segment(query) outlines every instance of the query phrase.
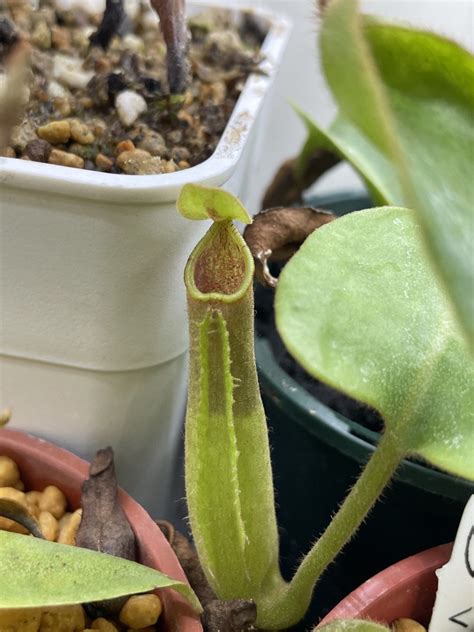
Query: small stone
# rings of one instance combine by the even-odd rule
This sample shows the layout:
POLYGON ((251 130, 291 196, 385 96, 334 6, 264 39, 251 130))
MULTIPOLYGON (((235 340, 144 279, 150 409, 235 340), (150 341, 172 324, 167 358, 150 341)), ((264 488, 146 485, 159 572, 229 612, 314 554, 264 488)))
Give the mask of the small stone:
POLYGON ((131 151, 135 149, 135 147, 134 143, 130 140, 124 140, 120 142, 119 142, 116 147, 116 153, 117 155, 123 152, 127 151, 131 151))
POLYGON ((219 57, 222 64, 224 66, 227 60, 237 53, 242 53, 244 49, 242 42, 238 34, 231 30, 220 30, 209 33, 204 46, 204 50, 211 58, 219 57))
POLYGON ((12 147, 8 146, 0 150, 0 156, 10 158, 16 158, 16 154, 15 150, 12 147))
POLYGON ((219 104, 223 103, 227 95, 227 87, 225 82, 220 80, 204 86, 208 88, 208 93, 207 97, 215 104, 219 104))
POLYGON ((40 49, 47 50, 51 48, 51 32, 48 26, 45 21, 40 21, 36 26, 33 31, 31 36, 31 40, 34 45, 40 49))
POLYGON ((122 46, 128 50, 137 53, 143 53, 144 49, 144 44, 143 39, 129 32, 122 40, 122 46))
POLYGON ((31 17, 33 23, 35 26, 38 22, 43 21, 50 27, 56 23, 56 14, 53 8, 49 6, 45 6, 43 2, 42 5, 39 9, 32 12, 31 17))
POLYGON ((144 150, 149 152, 152 156, 163 156, 167 151, 166 143, 162 135, 148 128, 147 130, 143 132, 143 136, 137 143, 137 147, 144 150))
POLYGON ((116 98, 115 103, 120 121, 127 127, 132 125, 140 115, 147 111, 147 105, 145 100, 142 96, 135 92, 130 90, 126 90, 119 93, 116 98))
POLYGON ((87 71, 82 68, 82 59, 71 57, 63 54, 57 53, 54 59, 53 72, 53 76, 61 83, 71 88, 80 89, 85 88, 94 75, 93 71, 87 71))
POLYGON ((140 0, 125 0, 124 5, 127 16, 132 20, 138 20, 141 11, 143 7, 140 0))
POLYGON ((163 173, 163 166, 160 158, 151 156, 148 152, 139 149, 135 149, 130 151, 125 151, 119 154, 116 160, 117 167, 125 173, 131 175, 150 175, 163 173))
POLYGON ((81 55, 86 55, 88 50, 90 46, 90 42, 89 38, 91 34, 95 31, 94 27, 87 26, 81 29, 75 29, 72 34, 72 44, 78 51, 81 55))
POLYGON ((106 131, 107 127, 106 123, 102 120, 97 118, 89 121, 89 127, 92 131, 97 139, 97 137, 99 137, 103 136, 106 131))
POLYGON ((99 73, 94 76, 90 81, 87 86, 87 93, 97 106, 107 106, 109 102, 108 75, 104 73, 99 73))
POLYGON ((32 48, 30 57, 32 70, 46 77, 51 77, 52 75, 54 65, 54 61, 49 51, 47 52, 43 52, 36 48, 32 48))
POLYGON ((72 110, 70 100, 67 98, 61 99, 63 98, 58 98, 53 100, 53 104, 56 110, 61 116, 66 117, 70 115, 72 110))
POLYGON ((177 117, 179 120, 184 122, 190 127, 192 127, 194 123, 194 120, 192 116, 187 111, 183 109, 178 112, 177 117))
POLYGON ((56 9, 62 12, 77 10, 81 10, 85 12, 89 15, 92 15, 98 11, 103 10, 105 3, 101 2, 97 2, 97 0, 55 0, 54 3, 56 9))
POLYGON ((95 144, 90 144, 86 145, 75 142, 69 145, 68 151, 80 157, 86 161, 89 160, 94 161, 96 156, 98 152, 98 149, 95 144))
POLYGON ((48 162, 51 164, 59 165, 69 167, 80 168, 84 168, 84 160, 80 157, 74 154, 63 151, 57 149, 53 149, 50 154, 48 162))
POLYGON ((161 162, 161 172, 164 173, 173 173, 177 171, 178 169, 176 163, 172 160, 169 161, 163 160, 161 162))
POLYGON ((53 121, 37 129, 37 135, 43 139, 54 145, 57 144, 62 144, 68 142, 71 134, 70 121, 64 120, 62 121, 53 121))
POLYGON ((426 628, 422 625, 412 619, 406 618, 399 618, 392 623, 392 632, 426 632, 426 628))
POLYGON ((36 126, 29 120, 25 120, 19 125, 14 127, 12 131, 10 143, 14 148, 16 150, 23 152, 29 142, 37 138, 36 130, 36 126))
POLYGON ((96 155, 95 163, 97 167, 100 171, 109 172, 112 170, 113 166, 113 161, 102 153, 100 153, 96 155))
POLYGON ((26 147, 26 153, 29 158, 34 161, 39 162, 48 162, 48 160, 52 150, 50 143, 45 140, 40 139, 36 139, 29 142, 26 147))
POLYGON ((171 152, 171 156, 174 161, 178 163, 181 161, 189 161, 191 154, 190 156, 190 151, 185 147, 175 147, 171 152))
POLYGON ((168 133, 167 138, 168 144, 173 145, 177 145, 182 142, 182 131, 178 129, 176 129, 168 133))
POLYGON ((104 618, 96 618, 92 623, 91 630, 103 632, 118 632, 118 628, 112 623, 108 620, 104 618))
POLYGON ((71 38, 70 31, 65 28, 58 26, 51 26, 51 39, 52 47, 58 50, 65 51, 69 50, 71 46, 71 38))
POLYGON ((104 56, 95 60, 94 65, 94 69, 96 73, 101 74, 106 74, 110 72, 112 66, 110 60, 105 56, 104 56))
POLYGON ((186 161, 182 160, 184 161, 180 161, 178 164, 179 169, 182 170, 186 169, 190 167, 190 163, 186 161))
POLYGON ((159 23, 159 19, 156 12, 150 9, 145 8, 142 12, 140 18, 140 22, 142 27, 144 31, 148 31, 156 27, 159 23))
POLYGON ((85 145, 93 143, 95 139, 95 136, 86 124, 80 121, 74 119, 70 123, 70 128, 71 138, 80 144, 85 145))
POLYGON ((48 85, 47 92, 51 99, 63 99, 70 95, 70 92, 63 86, 55 80, 51 80, 48 85))
POLYGON ((154 625, 160 616, 162 609, 161 601, 157 595, 153 594, 143 594, 130 597, 122 608, 119 616, 120 622, 129 627, 139 629, 154 625))
POLYGON ((87 109, 92 109, 94 106, 94 102, 90 97, 86 96, 85 96, 78 99, 78 103, 82 108, 87 109))

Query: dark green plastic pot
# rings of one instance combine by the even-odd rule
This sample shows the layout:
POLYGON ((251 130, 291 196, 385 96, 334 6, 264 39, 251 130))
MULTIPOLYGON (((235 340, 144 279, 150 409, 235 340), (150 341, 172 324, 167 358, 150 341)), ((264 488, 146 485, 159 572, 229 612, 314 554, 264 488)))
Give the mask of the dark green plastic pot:
MULTIPOLYGON (((336 413, 313 397, 280 368, 275 359, 269 342, 261 337, 256 339, 256 354, 262 393, 269 426, 279 525, 281 530, 281 545, 283 572, 288 577, 302 555, 325 528, 378 442, 379 435, 336 413)), ((364 581, 389 565, 425 549, 453 540, 466 502, 474 490, 473 484, 413 462, 405 461, 400 467, 396 477, 357 534, 337 560, 327 571, 316 590, 314 604, 306 621, 313 623, 325 614, 345 596, 364 581)), ((371 207, 370 200, 359 195, 345 195, 311 201, 314 205, 341 213, 371 207)), ((302 625, 299 630, 307 629, 302 625)))

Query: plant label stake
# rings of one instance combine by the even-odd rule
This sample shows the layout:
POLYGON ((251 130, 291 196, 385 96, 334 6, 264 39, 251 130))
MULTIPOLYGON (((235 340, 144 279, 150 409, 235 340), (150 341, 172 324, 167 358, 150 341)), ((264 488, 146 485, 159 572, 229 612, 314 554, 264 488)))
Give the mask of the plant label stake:
POLYGON ((429 632, 466 632, 474 630, 474 494, 466 506, 455 541, 451 558, 447 564, 437 571, 439 585, 431 622, 429 628, 429 632))

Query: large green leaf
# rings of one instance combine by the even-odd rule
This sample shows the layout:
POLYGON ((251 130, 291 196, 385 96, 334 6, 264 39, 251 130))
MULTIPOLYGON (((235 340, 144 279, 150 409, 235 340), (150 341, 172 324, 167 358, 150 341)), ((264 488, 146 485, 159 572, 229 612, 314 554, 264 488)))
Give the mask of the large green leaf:
POLYGON ((0 609, 70 605, 105 600, 132 594, 147 592, 156 588, 172 588, 183 594, 198 612, 202 610, 196 596, 189 586, 148 567, 116 557, 77 547, 58 544, 0 530, 0 609))
POLYGON ((424 236, 433 261, 454 303, 457 314, 472 345, 474 341, 474 270, 472 250, 474 241, 474 180, 472 173, 474 144, 474 57, 451 41, 433 34, 389 24, 357 14, 357 0, 332 0, 327 9, 321 33, 322 58, 325 74, 339 108, 337 119, 324 134, 314 123, 302 156, 309 146, 332 144, 361 174, 376 197, 390 204, 414 208, 419 215, 424 236))
POLYGON ((474 478, 474 366, 444 293, 439 287, 422 245, 419 225, 413 211, 389 207, 353 213, 324 226, 311 235, 286 266, 279 279, 275 305, 277 326, 288 349, 311 374, 379 410, 386 423, 387 431, 403 453, 419 455, 439 467, 465 477, 474 478))

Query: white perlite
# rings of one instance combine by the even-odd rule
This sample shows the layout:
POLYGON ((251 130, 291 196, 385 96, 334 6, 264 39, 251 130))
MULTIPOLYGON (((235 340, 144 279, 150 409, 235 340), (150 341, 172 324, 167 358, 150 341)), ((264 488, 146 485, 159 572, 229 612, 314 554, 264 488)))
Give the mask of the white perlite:
POLYGON ((104 11, 105 7, 105 0, 55 0, 55 4, 57 9, 64 11, 77 9, 77 8, 81 9, 87 13, 91 14, 100 13, 104 11))
MULTIPOLYGON (((55 0, 55 5, 58 10, 68 10, 81 9, 91 15, 101 13, 105 10, 105 0, 55 0)), ((131 19, 135 19, 140 8, 140 4, 139 0, 125 0, 124 7, 127 14, 131 19)))
POLYGON ((70 92, 62 85, 55 80, 51 80, 48 85, 47 91, 50 98, 55 99, 61 99, 65 98, 70 95, 70 92))
POLYGON ((53 76, 62 84, 72 88, 85 88, 90 80, 95 74, 91 71, 87 71, 82 68, 83 60, 63 54, 56 54, 54 58, 53 76))
POLYGON ((141 114, 147 110, 147 105, 145 100, 142 96, 135 92, 130 90, 125 90, 117 95, 115 102, 115 104, 120 120, 125 126, 129 126, 133 124, 141 114))

